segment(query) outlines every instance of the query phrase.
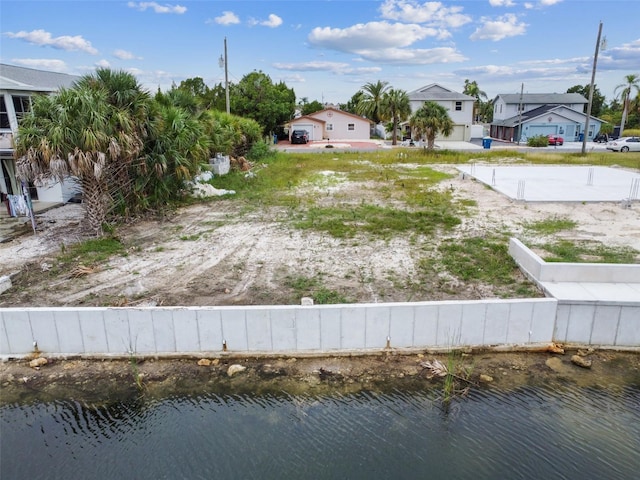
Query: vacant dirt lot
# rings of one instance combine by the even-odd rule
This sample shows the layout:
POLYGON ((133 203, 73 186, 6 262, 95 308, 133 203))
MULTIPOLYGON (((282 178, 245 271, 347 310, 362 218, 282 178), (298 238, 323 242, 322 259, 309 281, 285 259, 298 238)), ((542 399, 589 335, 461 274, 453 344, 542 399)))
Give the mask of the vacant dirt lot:
MULTIPOLYGON (((410 235, 385 240, 363 237, 338 239, 322 233, 294 228, 289 221, 292 211, 283 208, 245 209, 246 205, 232 197, 182 208, 173 216, 117 228, 117 236, 128 248, 127 256, 114 256, 108 263, 90 268, 59 271, 56 258, 68 245, 86 238, 80 226, 81 206, 70 204, 44 213, 38 219, 40 231, 37 235, 28 234, 0 246, 0 275, 12 275, 13 288, 0 295, 0 306, 127 305, 232 305, 299 303, 309 279, 351 302, 386 302, 452 299, 471 299, 517 295, 483 282, 465 282, 445 271, 427 277, 419 271, 419 260, 434 253, 437 242, 454 242, 465 237, 499 234, 516 236, 528 244, 542 242, 523 226, 527 223, 558 217, 574 220, 578 225, 573 229, 554 234, 550 239, 595 240, 609 246, 628 246, 640 251, 640 205, 624 208, 617 204, 548 203, 530 204, 512 201, 479 183, 456 176, 436 187, 452 190, 454 197, 476 201, 455 229, 434 239, 410 235)), ((380 205, 394 201, 377 198, 377 184, 350 182, 336 175, 331 182, 300 187, 295 192, 301 198, 313 194, 317 202, 329 204, 335 201, 356 203, 364 201, 380 205)), ((434 169, 456 174, 453 166, 435 165, 434 169)), ((526 284, 525 278, 519 278, 516 283, 526 284)), ((332 178, 333 172, 323 172, 332 178)))

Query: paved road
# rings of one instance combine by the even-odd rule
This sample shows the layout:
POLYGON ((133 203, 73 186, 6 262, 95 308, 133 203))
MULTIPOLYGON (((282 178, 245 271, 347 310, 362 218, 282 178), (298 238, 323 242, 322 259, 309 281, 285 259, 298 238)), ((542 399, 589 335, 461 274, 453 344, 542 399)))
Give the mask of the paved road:
MULTIPOLYGON (((402 148, 422 148, 419 144, 413 147, 407 147, 401 145, 393 146, 388 142, 380 140, 359 141, 349 140, 335 140, 331 141, 313 141, 306 144, 291 144, 287 141, 280 141, 272 147, 279 150, 289 152, 315 152, 338 151, 372 151, 381 149, 402 148)), ((525 144, 518 145, 514 143, 504 142, 493 140, 490 149, 545 152, 551 153, 556 152, 570 153, 571 152, 582 152, 582 142, 565 142, 562 146, 534 147, 529 147, 525 144)), ((465 151, 484 150, 481 139, 475 139, 469 142, 455 141, 436 141, 436 148, 443 149, 465 151)), ((586 148, 587 152, 609 152, 604 144, 588 142, 586 148)))

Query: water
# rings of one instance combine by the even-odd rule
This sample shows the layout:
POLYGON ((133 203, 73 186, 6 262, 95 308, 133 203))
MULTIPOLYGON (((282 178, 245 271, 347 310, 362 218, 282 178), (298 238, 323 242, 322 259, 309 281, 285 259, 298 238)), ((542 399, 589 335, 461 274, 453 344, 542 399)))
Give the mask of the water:
POLYGON ((135 397, 103 404, 87 404, 71 400, 5 405, 1 407, 0 477, 4 480, 25 479, 384 479, 638 479, 640 470, 640 388, 633 386, 604 389, 569 387, 565 389, 528 386, 506 392, 473 389, 467 397, 454 399, 445 409, 438 391, 401 391, 314 395, 266 394, 262 395, 213 393, 155 398, 135 397))

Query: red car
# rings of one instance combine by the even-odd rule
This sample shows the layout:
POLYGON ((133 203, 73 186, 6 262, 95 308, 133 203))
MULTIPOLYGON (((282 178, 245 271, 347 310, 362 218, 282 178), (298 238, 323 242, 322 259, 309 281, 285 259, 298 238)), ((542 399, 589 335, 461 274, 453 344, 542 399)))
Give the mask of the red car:
POLYGON ((554 146, 559 145, 557 146, 562 146, 564 142, 563 138, 557 135, 550 134, 552 135, 548 135, 548 144, 554 146))

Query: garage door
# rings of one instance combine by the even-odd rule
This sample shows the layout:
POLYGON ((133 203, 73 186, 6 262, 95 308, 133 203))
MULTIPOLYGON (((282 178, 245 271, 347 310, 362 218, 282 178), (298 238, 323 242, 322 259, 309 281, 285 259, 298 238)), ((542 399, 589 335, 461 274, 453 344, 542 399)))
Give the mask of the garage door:
POLYGON ((459 141, 464 141, 465 127, 464 125, 454 125, 454 127, 451 134, 447 137, 442 136, 441 134, 436 137, 438 140, 459 141))
POLYGON ((525 133, 527 137, 541 136, 546 136, 550 134, 556 134, 556 125, 529 125, 527 130, 526 128, 525 133))
POLYGON ((316 140, 314 137, 314 128, 313 124, 299 124, 295 123, 293 129, 296 130, 305 130, 307 131, 309 140, 316 140))

